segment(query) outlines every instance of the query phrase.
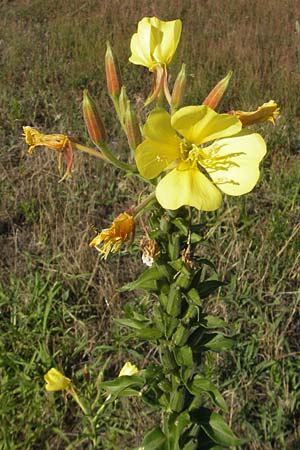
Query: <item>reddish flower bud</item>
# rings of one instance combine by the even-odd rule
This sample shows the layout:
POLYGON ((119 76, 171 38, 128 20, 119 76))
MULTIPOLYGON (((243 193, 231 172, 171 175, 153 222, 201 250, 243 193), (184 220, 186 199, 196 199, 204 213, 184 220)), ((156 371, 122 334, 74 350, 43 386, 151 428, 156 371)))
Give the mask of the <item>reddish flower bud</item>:
POLYGON ((96 104, 90 95, 86 88, 83 93, 83 114, 86 127, 88 131, 90 137, 93 143, 97 145, 102 142, 105 142, 106 138, 105 128, 103 124, 96 104))
POLYGON ((221 99, 227 88, 229 82, 232 75, 232 71, 229 71, 227 75, 223 79, 218 82, 216 86, 212 89, 208 96, 205 99, 202 104, 205 105, 209 106, 210 108, 215 109, 221 99))
POLYGON ((119 66, 118 62, 110 46, 109 42, 107 42, 107 49, 105 57, 105 65, 107 85, 108 91, 111 97, 118 97, 120 93, 122 82, 119 66))

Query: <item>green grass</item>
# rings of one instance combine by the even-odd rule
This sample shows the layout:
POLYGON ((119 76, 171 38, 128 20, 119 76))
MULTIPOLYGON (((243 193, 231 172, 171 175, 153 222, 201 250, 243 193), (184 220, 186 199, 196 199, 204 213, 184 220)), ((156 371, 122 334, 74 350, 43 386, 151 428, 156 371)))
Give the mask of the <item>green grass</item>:
POLYGON ((72 378, 78 390, 93 402, 97 394, 96 379, 103 369, 106 380, 116 375, 126 359, 135 360, 140 368, 148 362, 151 352, 127 340, 120 330, 114 326, 113 318, 121 316, 125 301, 138 302, 115 292, 116 288, 134 277, 140 265, 137 247, 133 256, 125 251, 105 263, 87 246, 93 235, 89 223, 105 228, 115 216, 135 203, 142 187, 113 168, 84 155, 76 155, 72 177, 59 185, 55 152, 38 148, 30 157, 21 139, 22 125, 32 125, 44 132, 64 132, 90 145, 81 116, 82 90, 88 86, 99 103, 111 146, 116 153, 125 159, 128 150, 119 130, 105 86, 104 65, 105 43, 108 38, 118 55, 127 91, 143 115, 143 100, 151 89, 151 81, 146 70, 128 63, 130 38, 140 17, 156 15, 164 19, 182 18, 183 35, 169 75, 172 83, 183 60, 187 65, 188 81, 186 104, 199 104, 211 89, 231 68, 234 74, 221 106, 222 111, 237 109, 251 110, 272 98, 280 104, 281 116, 274 128, 270 123, 258 128, 268 141, 268 155, 263 164, 261 181, 252 193, 240 199, 227 198, 219 212, 202 215, 206 240, 198 251, 214 260, 221 278, 229 283, 206 306, 230 323, 237 342, 234 351, 211 360, 211 372, 221 385, 229 406, 228 419, 236 433, 248 439, 242 450, 297 450, 300 446, 299 412, 300 408, 299 326, 300 276, 299 270, 300 110, 299 34, 295 25, 299 12, 295 1, 265 0, 263 9, 260 0, 250 2, 223 0, 221 12, 219 0, 170 2, 164 0, 149 2, 117 1, 22 1, 1 3, 0 10, 0 198, 0 247, 2 251, 0 262, 0 377, 0 449, 92 449, 91 438, 97 439, 94 448, 116 449, 136 447, 153 420, 136 401, 113 405, 95 421, 94 431, 73 400, 58 393, 51 395, 45 393, 43 376, 53 365, 72 378))

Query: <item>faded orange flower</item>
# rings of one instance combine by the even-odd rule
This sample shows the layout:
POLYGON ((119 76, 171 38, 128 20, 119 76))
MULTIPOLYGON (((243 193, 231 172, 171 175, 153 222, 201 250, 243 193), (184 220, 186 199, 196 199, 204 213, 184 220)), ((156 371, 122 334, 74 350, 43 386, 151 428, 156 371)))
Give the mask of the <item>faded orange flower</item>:
POLYGON ((95 247, 105 260, 110 252, 114 253, 117 252, 120 247, 123 243, 127 241, 134 236, 135 224, 133 216, 125 212, 119 215, 113 222, 110 228, 102 230, 89 244, 90 247, 95 247))

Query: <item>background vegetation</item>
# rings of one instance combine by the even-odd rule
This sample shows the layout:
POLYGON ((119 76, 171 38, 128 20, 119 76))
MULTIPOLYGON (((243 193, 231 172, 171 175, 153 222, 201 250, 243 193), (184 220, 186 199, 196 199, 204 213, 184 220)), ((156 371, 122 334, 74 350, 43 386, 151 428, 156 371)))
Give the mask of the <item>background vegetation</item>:
POLYGON ((128 92, 140 111, 152 84, 147 71, 128 63, 130 39, 141 17, 155 15, 166 20, 182 18, 183 34, 170 74, 173 81, 183 61, 187 64, 189 90, 185 104, 199 104, 217 81, 231 69, 235 72, 221 110, 239 109, 250 110, 273 98, 280 104, 281 116, 275 128, 269 123, 262 127, 269 151, 263 166, 261 181, 252 194, 240 199, 229 198, 218 212, 203 215, 206 239, 199 251, 213 259, 222 278, 229 284, 206 304, 230 323, 237 342, 236 348, 224 356, 211 359, 212 374, 222 387, 230 409, 228 419, 236 433, 248 439, 245 450, 300 449, 300 365, 299 330, 300 272, 299 268, 300 190, 300 100, 300 14, 298 0, 157 0, 149 1, 117 0, 3 0, 0 5, 0 249, 0 334, 0 448, 5 450, 26 449, 122 449, 137 446, 144 431, 154 419, 134 401, 113 405, 107 413, 98 417, 92 430, 73 401, 60 395, 46 395, 42 375, 52 366, 60 368, 90 400, 96 396, 96 379, 103 371, 106 379, 117 374, 124 361, 130 359, 142 367, 153 357, 150 350, 129 342, 113 322, 129 299, 115 291, 125 281, 132 280, 141 265, 138 247, 128 256, 126 251, 104 263, 88 245, 93 235, 89 222, 101 228, 137 200, 140 188, 117 170, 85 155, 76 154, 72 177, 59 185, 55 153, 39 148, 30 157, 21 138, 22 125, 34 126, 45 132, 62 132, 90 145, 81 116, 82 90, 87 87, 99 102, 111 145, 121 157, 127 154, 126 142, 121 137, 105 87, 104 63, 105 43, 109 39, 118 56, 128 92), (97 435, 95 447, 88 438, 97 435))

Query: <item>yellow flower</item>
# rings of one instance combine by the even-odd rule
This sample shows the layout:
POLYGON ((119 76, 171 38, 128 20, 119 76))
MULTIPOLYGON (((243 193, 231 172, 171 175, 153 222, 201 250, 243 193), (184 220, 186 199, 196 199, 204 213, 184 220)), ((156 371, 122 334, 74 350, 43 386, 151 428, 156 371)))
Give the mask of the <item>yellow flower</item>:
POLYGON ((259 178, 259 163, 266 152, 266 146, 262 137, 258 134, 242 130, 242 124, 235 116, 227 114, 218 114, 207 105, 190 106, 179 109, 172 117, 163 109, 155 109, 149 116, 144 127, 145 140, 136 148, 136 160, 137 166, 142 176, 148 179, 153 179, 166 170, 170 171, 159 182, 156 188, 156 196, 159 203, 166 209, 174 210, 184 205, 193 206, 200 210, 212 211, 218 208, 221 204, 222 198, 219 189, 227 194, 235 196, 244 194, 252 190, 259 178))
POLYGON ((44 376, 44 378, 46 382, 45 388, 48 392, 49 391, 69 390, 71 386, 71 381, 70 379, 66 377, 56 369, 55 368, 51 368, 44 376))
POLYGON ((120 371, 118 377, 125 376, 131 376, 135 374, 139 371, 137 367, 131 363, 130 362, 126 362, 120 371))
POLYGON ((131 237, 133 238, 135 229, 135 224, 133 216, 125 212, 120 214, 114 221, 111 227, 107 229, 102 230, 90 243, 90 247, 94 247, 97 249, 105 260, 110 252, 114 253, 119 249, 121 245, 131 237))
POLYGON ((231 111, 228 113, 234 115, 242 122, 243 126, 247 126, 265 121, 270 121, 274 125, 276 120, 280 113, 278 106, 276 102, 272 100, 268 101, 270 102, 265 103, 256 110, 255 111, 247 112, 236 110, 238 111, 231 111))
POLYGON ((179 19, 172 21, 163 21, 155 17, 145 17, 139 22, 137 32, 132 36, 131 43, 131 54, 129 61, 135 64, 145 66, 152 72, 157 65, 165 66, 169 65, 177 48, 181 33, 182 24, 179 19))
POLYGON ((25 141, 29 146, 28 152, 31 154, 36 146, 44 146, 50 149, 59 150, 64 150, 68 146, 69 140, 67 136, 60 134, 44 134, 33 128, 28 126, 24 126, 23 129, 24 133, 25 141))

